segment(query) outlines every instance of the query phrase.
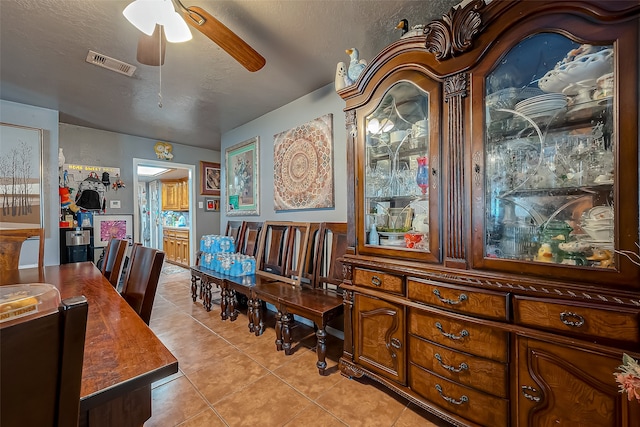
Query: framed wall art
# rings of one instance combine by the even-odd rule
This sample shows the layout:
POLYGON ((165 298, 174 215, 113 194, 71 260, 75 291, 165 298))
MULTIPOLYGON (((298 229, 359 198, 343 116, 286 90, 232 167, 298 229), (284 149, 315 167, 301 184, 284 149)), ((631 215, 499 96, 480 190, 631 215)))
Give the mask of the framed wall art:
POLYGON ((274 136, 274 207, 276 211, 310 209, 334 208, 333 151, 333 141, 332 114, 327 114, 304 124, 281 133, 274 136))
POLYGON ((43 202, 42 195, 43 191, 42 170, 42 130, 13 124, 0 123, 0 139, 2 147, 2 154, 0 158, 0 228, 11 228, 20 229, 41 227, 43 223, 43 202))
POLYGON ((221 171, 219 163, 215 163, 200 161, 201 188, 200 195, 220 196, 221 171))
POLYGON ((216 212, 220 210, 220 199, 205 199, 205 211, 212 212, 216 212))
POLYGON ((94 247, 106 247, 110 239, 115 238, 128 240, 130 245, 133 243, 133 215, 93 215, 94 239, 94 247))
POLYGON ((259 215, 259 138, 257 136, 234 146, 230 147, 226 150, 226 178, 227 192, 226 215, 232 216, 259 215))

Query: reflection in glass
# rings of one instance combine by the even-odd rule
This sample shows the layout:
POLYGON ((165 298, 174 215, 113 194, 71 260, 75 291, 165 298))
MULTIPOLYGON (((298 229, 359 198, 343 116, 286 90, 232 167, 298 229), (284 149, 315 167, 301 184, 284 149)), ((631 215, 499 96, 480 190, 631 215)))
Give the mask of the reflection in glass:
POLYGON ((543 33, 529 37, 511 49, 486 78, 485 192, 486 214, 485 257, 601 268, 613 268, 614 224, 615 138, 613 124, 614 87, 614 51, 611 45, 597 46, 577 43, 559 34, 543 33))
POLYGON ((403 81, 395 84, 386 92, 375 110, 365 118, 366 139, 365 154, 366 158, 365 175, 365 205, 368 210, 365 219, 365 232, 372 230, 374 223, 380 240, 368 238, 367 243, 383 246, 390 246, 410 250, 428 250, 428 170, 429 146, 429 95, 412 83, 403 81), (417 178, 419 170, 421 178, 417 178), (414 224, 417 217, 419 222, 414 224))

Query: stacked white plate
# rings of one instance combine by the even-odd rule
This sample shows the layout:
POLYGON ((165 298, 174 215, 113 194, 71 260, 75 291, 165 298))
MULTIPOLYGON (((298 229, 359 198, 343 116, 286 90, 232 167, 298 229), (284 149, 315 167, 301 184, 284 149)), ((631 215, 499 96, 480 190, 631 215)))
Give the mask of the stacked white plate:
POLYGON ((567 103, 566 95, 559 93, 549 93, 541 95, 535 96, 519 102, 515 106, 515 111, 516 111, 530 118, 536 118, 546 116, 550 116, 556 114, 559 110, 566 109, 567 103))

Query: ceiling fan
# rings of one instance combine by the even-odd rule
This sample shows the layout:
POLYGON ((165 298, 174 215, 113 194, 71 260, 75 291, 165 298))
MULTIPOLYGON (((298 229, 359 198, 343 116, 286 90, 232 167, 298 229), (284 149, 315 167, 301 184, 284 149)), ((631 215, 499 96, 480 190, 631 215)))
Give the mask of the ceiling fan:
POLYGON ((123 13, 131 23, 143 32, 138 43, 137 59, 141 64, 156 66, 163 64, 167 38, 171 41, 185 41, 191 38, 188 28, 184 23, 185 22, 195 28, 214 42, 230 55, 250 72, 258 71, 265 65, 266 61, 262 56, 226 26, 202 8, 195 6, 185 7, 180 0, 136 0, 124 9, 123 13), (172 6, 176 4, 181 13, 181 18, 172 6), (169 37, 169 30, 174 40, 169 37), (178 20, 184 20, 180 24, 178 20), (180 34, 175 33, 180 30, 180 34))

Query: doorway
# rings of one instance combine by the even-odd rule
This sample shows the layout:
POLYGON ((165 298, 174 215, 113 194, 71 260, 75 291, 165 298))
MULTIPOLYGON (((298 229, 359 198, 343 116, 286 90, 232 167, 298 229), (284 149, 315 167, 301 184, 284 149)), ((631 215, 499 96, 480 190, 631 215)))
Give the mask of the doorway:
POLYGON ((133 163, 134 233, 134 241, 150 247, 163 250, 163 233, 162 228, 166 214, 162 209, 161 180, 176 180, 187 179, 188 207, 188 220, 185 228, 189 230, 189 259, 187 264, 191 265, 191 260, 195 259, 196 244, 195 239, 196 221, 195 210, 195 186, 194 181, 196 174, 196 165, 182 164, 163 161, 133 158, 133 163), (138 174, 138 166, 167 169, 165 171, 153 176, 138 174))

